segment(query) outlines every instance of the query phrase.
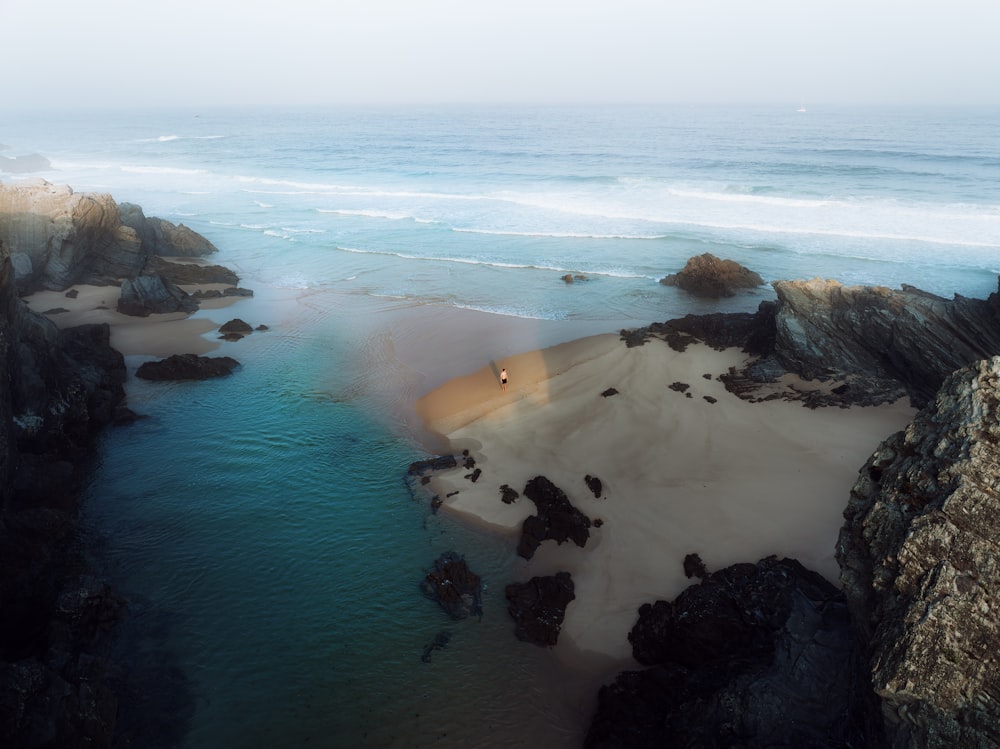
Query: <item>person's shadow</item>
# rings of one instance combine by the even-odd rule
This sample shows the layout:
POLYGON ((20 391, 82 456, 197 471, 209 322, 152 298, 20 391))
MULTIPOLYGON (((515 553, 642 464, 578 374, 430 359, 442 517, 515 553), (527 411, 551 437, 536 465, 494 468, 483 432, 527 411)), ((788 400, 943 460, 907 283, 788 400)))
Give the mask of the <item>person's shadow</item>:
POLYGON ((491 359, 489 363, 492 371, 494 375, 495 380, 498 386, 501 386, 500 377, 500 372, 494 360, 491 359))

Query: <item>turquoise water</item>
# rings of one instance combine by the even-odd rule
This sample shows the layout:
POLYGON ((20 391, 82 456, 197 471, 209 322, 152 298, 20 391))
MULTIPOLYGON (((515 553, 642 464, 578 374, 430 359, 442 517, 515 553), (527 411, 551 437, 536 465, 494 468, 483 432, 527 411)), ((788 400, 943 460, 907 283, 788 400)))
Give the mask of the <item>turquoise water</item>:
POLYGON ((503 600, 503 585, 528 574, 508 539, 462 524, 413 498, 402 478, 407 465, 426 454, 405 405, 448 372, 459 375, 483 365, 452 340, 447 366, 413 368, 443 309, 490 315, 450 337, 490 335, 487 344, 499 357, 580 336, 714 309, 749 310, 773 295, 769 288, 719 304, 695 301, 657 281, 701 251, 733 258, 769 279, 831 277, 846 283, 910 284, 939 293, 983 297, 996 289, 1000 258, 1000 164, 995 149, 997 111, 847 110, 699 107, 538 108, 468 107, 431 109, 66 113, 64 117, 7 112, 0 133, 10 155, 40 151, 55 168, 37 176, 85 191, 102 191, 203 233, 221 249, 212 261, 234 267, 257 298, 200 314, 220 323, 237 316, 271 329, 219 349, 244 363, 230 379, 196 384, 128 383, 131 406, 148 418, 105 435, 84 506, 96 561, 134 604, 118 650, 130 673, 124 723, 141 727, 136 746, 578 746, 591 707, 592 685, 549 652, 516 642, 503 600), (419 581, 441 551, 460 551, 488 584, 483 620, 453 623, 418 591, 419 581), (443 629, 451 633, 450 645, 422 662, 423 649, 443 629), (566 285, 564 273, 584 274, 589 280, 566 285))
POLYGON ((408 463, 423 456, 378 416, 377 393, 330 376, 345 358, 362 358, 364 341, 317 336, 310 339, 278 330, 255 334, 226 351, 245 363, 233 377, 221 381, 170 385, 131 382, 130 401, 147 418, 106 435, 86 506, 87 527, 102 539, 98 562, 135 603, 137 618, 130 625, 118 656, 150 672, 137 687, 154 709, 173 704, 175 715, 157 714, 152 736, 145 713, 127 719, 145 725, 140 744, 169 745, 185 727, 184 747, 332 746, 531 745, 525 730, 540 724, 554 741, 578 742, 583 705, 539 699, 539 694, 560 695, 550 655, 514 639, 502 592, 515 564, 512 540, 466 528, 412 496, 403 479, 408 463), (441 552, 458 549, 487 583, 484 619, 453 622, 417 589, 422 576, 441 552), (450 634, 449 646, 422 660, 424 649, 442 630, 450 634), (157 668, 180 667, 184 677, 163 682, 157 668))

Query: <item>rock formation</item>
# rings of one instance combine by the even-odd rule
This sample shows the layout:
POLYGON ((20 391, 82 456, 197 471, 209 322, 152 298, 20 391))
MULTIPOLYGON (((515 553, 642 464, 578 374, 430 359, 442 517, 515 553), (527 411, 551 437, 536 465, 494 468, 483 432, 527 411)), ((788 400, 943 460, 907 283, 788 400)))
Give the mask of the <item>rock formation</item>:
POLYGON ((690 258, 680 272, 666 276, 659 282, 665 285, 678 287, 696 296, 715 298, 734 296, 737 290, 757 288, 765 283, 759 274, 729 259, 721 259, 709 253, 690 258))
POLYGON ((771 382, 788 371, 809 379, 839 382, 838 390, 813 399, 813 405, 876 404, 890 402, 907 393, 917 407, 928 402, 951 371, 1000 353, 1000 292, 984 300, 956 296, 950 300, 907 286, 896 292, 884 287, 844 286, 834 281, 775 281, 776 302, 762 302, 757 313, 691 315, 634 331, 621 331, 627 345, 640 345, 651 336, 663 337, 670 345, 681 349, 695 339, 717 347, 737 346, 760 358, 727 380, 737 394, 752 394, 756 384, 771 382))
POLYGON ((516 623, 515 634, 518 639, 541 646, 554 646, 557 642, 567 605, 575 599, 574 586, 570 574, 566 572, 559 572, 552 576, 534 577, 524 583, 513 583, 506 586, 504 595, 508 601, 508 611, 516 623))
POLYGON ((121 294, 117 303, 118 312, 128 315, 145 317, 152 314, 180 312, 193 314, 198 308, 197 301, 177 286, 158 275, 142 275, 123 280, 121 286, 121 294))
POLYGON ((432 570, 428 572, 421 584, 422 589, 426 595, 437 602, 452 619, 463 619, 472 616, 482 617, 482 582, 479 576, 472 572, 462 556, 452 551, 443 553, 435 562, 432 570))
POLYGON ((62 290, 76 283, 111 284, 122 278, 133 278, 143 272, 150 257, 156 255, 198 255, 216 251, 210 242, 183 226, 175 226, 159 219, 147 219, 138 207, 128 204, 118 205, 109 194, 76 193, 68 186, 51 184, 41 179, 14 185, 0 184, 0 236, 7 246, 19 291, 23 293, 39 289, 62 290))
POLYGON ((702 582, 686 589, 673 602, 661 601, 640 607, 638 621, 629 636, 635 658, 650 669, 621 673, 613 684, 601 688, 597 709, 584 745, 588 747, 809 747, 847 747, 857 728, 847 718, 852 677, 846 667, 851 648, 844 597, 826 580, 792 560, 770 557, 755 564, 738 564, 707 576, 702 582))
POLYGON ((860 666, 871 687, 867 702, 868 746, 909 747, 999 747, 1000 739, 1000 626, 994 601, 1000 590, 1000 358, 991 358, 963 368, 948 377, 933 402, 921 410, 910 425, 881 444, 863 468, 851 494, 837 548, 843 584, 858 645, 860 666))
POLYGON ((238 361, 230 357, 205 357, 191 354, 174 355, 158 361, 148 361, 141 364, 137 369, 136 376, 143 379, 160 381, 169 380, 202 380, 229 375, 239 365, 238 361))
POLYGON ((93 653, 94 642, 118 617, 123 602, 100 582, 82 576, 73 555, 77 495, 95 432, 115 418, 123 405, 126 368, 122 356, 109 346, 110 332, 107 325, 89 325, 60 331, 45 317, 33 313, 17 297, 13 266, 4 242, 0 241, 0 496, 0 745, 24 747, 61 746, 110 746, 117 704, 109 688, 109 666, 93 653))
POLYGON ((551 539, 560 544, 571 539, 577 546, 584 547, 589 537, 590 519, 571 504, 565 493, 544 476, 539 476, 530 480, 525 486, 523 494, 535 503, 537 510, 536 514, 526 518, 522 526, 522 532, 517 551, 519 555, 529 560, 543 540, 551 539))

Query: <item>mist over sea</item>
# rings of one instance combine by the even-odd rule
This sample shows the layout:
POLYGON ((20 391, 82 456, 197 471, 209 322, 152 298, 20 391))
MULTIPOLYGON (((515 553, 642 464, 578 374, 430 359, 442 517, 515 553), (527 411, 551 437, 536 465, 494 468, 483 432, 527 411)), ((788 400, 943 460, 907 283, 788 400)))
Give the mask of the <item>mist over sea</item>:
MULTIPOLYGON (((573 672, 552 653, 515 641, 502 591, 523 569, 510 540, 463 524, 410 496, 402 474, 425 453, 401 402, 439 383, 402 363, 395 352, 433 334, 431 309, 462 308, 535 328, 529 337, 497 336, 496 358, 592 333, 616 331, 693 312, 751 310, 774 293, 768 288, 717 303, 695 300, 657 281, 704 251, 741 262, 767 279, 830 277, 847 284, 911 285, 948 297, 955 293, 982 298, 996 290, 1000 264, 1000 156, 996 148, 998 111, 761 107, 456 107, 5 114, 0 133, 6 156, 38 152, 54 167, 37 175, 0 175, 6 181, 42 178, 140 205, 147 214, 190 226, 220 248, 209 261, 234 268, 257 299, 201 314, 222 322, 237 316, 272 329, 219 349, 244 363, 234 377, 216 383, 128 383, 131 406, 149 418, 104 436, 84 505, 94 560, 134 605, 116 654, 135 671, 123 698, 140 746, 228 747, 313 746, 534 746, 539 744, 577 746, 591 705, 564 685, 573 672), (461 552, 487 583, 483 621, 451 622, 417 587, 438 553, 461 552), (425 663, 424 648, 443 630, 452 638, 425 663)), ((465 374, 468 362, 457 360, 453 375, 465 374)))

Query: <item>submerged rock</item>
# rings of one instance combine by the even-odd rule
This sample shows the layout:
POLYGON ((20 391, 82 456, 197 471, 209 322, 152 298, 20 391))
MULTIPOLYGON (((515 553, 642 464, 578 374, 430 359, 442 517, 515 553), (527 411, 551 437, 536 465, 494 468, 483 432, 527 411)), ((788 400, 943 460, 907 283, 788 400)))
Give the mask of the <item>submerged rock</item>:
POLYGON ((149 380, 202 380, 229 375, 239 365, 238 361, 230 357, 204 357, 193 354, 173 355, 163 360, 145 362, 139 366, 135 376, 149 380))
POLYGON ((482 616, 482 582, 479 576, 472 572, 462 556, 452 551, 443 553, 434 563, 434 567, 425 577, 421 584, 421 588, 427 596, 434 600, 454 619, 463 619, 469 616, 482 616))
POLYGON ((1000 592, 1000 356, 962 368, 948 377, 937 395, 906 428, 881 444, 861 471, 851 493, 837 548, 843 586, 850 607, 863 679, 868 689, 866 702, 870 746, 913 747, 1000 747, 1000 623, 994 605, 1000 592))

